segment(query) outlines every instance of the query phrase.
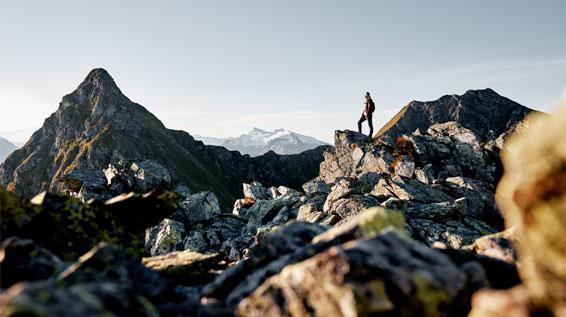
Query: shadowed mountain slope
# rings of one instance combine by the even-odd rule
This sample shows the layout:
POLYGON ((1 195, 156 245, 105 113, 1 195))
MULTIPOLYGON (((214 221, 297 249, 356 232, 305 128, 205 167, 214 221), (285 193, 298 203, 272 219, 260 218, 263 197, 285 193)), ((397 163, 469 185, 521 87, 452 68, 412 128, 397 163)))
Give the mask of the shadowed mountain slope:
POLYGON ((374 137, 385 136, 395 138, 404 134, 409 134, 418 129, 423 131, 432 125, 453 121, 474 132, 484 140, 494 139, 520 121, 532 110, 498 94, 490 88, 480 90, 470 90, 462 95, 446 95, 434 101, 423 102, 417 101, 412 101, 405 106, 387 123, 378 131, 374 137))

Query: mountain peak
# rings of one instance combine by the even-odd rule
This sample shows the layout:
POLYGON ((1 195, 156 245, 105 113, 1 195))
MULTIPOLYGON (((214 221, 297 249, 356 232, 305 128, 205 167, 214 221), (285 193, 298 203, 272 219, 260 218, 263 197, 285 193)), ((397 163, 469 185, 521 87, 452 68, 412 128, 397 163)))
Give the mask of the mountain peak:
POLYGON ((425 131, 432 125, 452 121, 456 121, 464 127, 471 130, 484 140, 489 140, 508 130, 510 126, 522 120, 532 110, 500 95, 490 88, 475 90, 468 90, 462 95, 445 95, 434 101, 412 101, 404 107, 382 128, 376 133, 375 137, 387 136, 391 138, 395 138, 403 134, 409 134, 416 130, 425 131))
POLYGON ((105 69, 101 68, 96 68, 91 70, 83 81, 79 87, 100 88, 106 90, 119 91, 119 89, 111 76, 105 69))
POLYGON ((89 72, 85 78, 73 92, 63 97, 60 107, 60 111, 65 111, 70 105, 74 112, 79 113, 84 120, 87 117, 97 117, 104 116, 111 119, 118 110, 123 107, 127 107, 131 108, 136 106, 123 94, 109 73, 104 68, 95 68, 89 72))
POLYGON ((96 68, 92 70, 91 70, 86 77, 82 83, 86 82, 94 84, 102 85, 107 84, 105 85, 111 84, 115 86, 116 84, 113 79, 107 71, 103 68, 96 68))

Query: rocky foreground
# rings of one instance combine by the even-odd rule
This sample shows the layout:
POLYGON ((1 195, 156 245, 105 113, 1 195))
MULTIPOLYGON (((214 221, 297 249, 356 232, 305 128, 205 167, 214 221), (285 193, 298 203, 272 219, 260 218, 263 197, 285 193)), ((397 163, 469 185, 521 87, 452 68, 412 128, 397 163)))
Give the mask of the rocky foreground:
MULTIPOLYGON (((10 191, 0 186, 1 245, 0 254, 0 316, 219 316, 464 316, 566 316, 565 230, 566 196, 566 151, 560 135, 566 122, 566 106, 552 117, 534 113, 527 119, 523 118, 531 111, 489 90, 442 98, 430 103, 413 102, 372 139, 352 131, 335 131, 335 147, 326 151, 316 175, 301 186, 271 186, 277 178, 269 173, 270 182, 245 181, 232 208, 226 207, 216 193, 226 187, 215 187, 205 190, 174 175, 162 157, 140 152, 133 156, 120 142, 115 150, 97 146, 75 154, 73 147, 55 145, 57 150, 70 149, 51 165, 68 171, 50 171, 39 187, 54 189, 29 199, 16 194, 27 184, 36 186, 41 174, 27 182, 27 175, 42 166, 31 146, 15 154, 1 169, 10 191), (497 116, 472 118, 471 112, 488 107, 501 109, 497 116), (88 165, 92 156, 110 157, 117 153, 125 159, 88 165), (25 154, 30 160, 18 161, 25 154), (424 112, 425 119, 414 114, 424 112)), ((111 120, 80 101, 73 107, 90 109, 86 131, 92 131, 92 118, 111 120)), ((91 84, 97 87, 96 94, 110 86, 94 76, 73 94, 80 95, 91 84)), ((235 157, 239 154, 197 145, 224 158, 235 157)), ((276 163, 288 160, 298 165, 305 155, 289 158, 271 155, 276 163)), ((72 133, 96 143, 100 140, 78 128, 72 133)), ((280 169, 270 163, 261 170, 271 173, 280 169)), ((239 168, 247 169, 250 158, 243 157, 239 168)), ((70 131, 59 127, 57 140, 70 131)), ((57 113, 70 113, 65 103, 57 113)), ((109 100, 101 105, 113 108, 109 100)))

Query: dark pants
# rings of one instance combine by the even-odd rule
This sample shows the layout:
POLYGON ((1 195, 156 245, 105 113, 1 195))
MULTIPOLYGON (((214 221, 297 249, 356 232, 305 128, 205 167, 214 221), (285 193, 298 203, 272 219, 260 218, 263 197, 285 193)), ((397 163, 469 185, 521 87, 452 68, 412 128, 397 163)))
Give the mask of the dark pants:
POLYGON ((373 127, 372 120, 372 116, 368 116, 366 119, 366 116, 362 115, 358 122, 358 129, 359 133, 362 133, 362 123, 367 120, 368 120, 368 124, 370 129, 369 136, 371 138, 373 134, 373 127))

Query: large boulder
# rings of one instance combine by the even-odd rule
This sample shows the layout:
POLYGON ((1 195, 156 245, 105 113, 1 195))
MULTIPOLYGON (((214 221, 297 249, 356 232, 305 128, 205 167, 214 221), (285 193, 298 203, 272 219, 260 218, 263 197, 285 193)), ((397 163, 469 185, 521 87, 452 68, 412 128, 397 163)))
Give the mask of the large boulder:
POLYGON ((215 195, 211 192, 200 192, 188 196, 185 201, 180 204, 183 209, 185 213, 185 223, 191 225, 196 223, 202 221, 208 220, 220 214, 221 212, 218 200, 215 195))
POLYGON ((223 268, 219 265, 220 259, 219 254, 202 254, 197 252, 187 251, 179 251, 153 257, 143 258, 142 263, 147 267, 160 273, 175 283, 186 284, 196 284, 204 282, 213 275, 209 272, 214 269, 223 268))
POLYGON ((367 149, 371 149, 371 139, 363 134, 348 130, 342 131, 337 130, 335 133, 335 149, 324 153, 325 159, 320 166, 320 175, 325 182, 330 183, 334 183, 337 178, 344 176, 350 176, 356 167, 362 160, 367 149))
POLYGON ((256 181, 254 181, 249 184, 245 183, 243 184, 243 188, 244 198, 249 198, 254 200, 267 199, 271 198, 273 197, 269 194, 267 189, 260 183, 256 181))
MULTIPOLYGON (((323 209, 325 213, 333 213, 339 215, 341 219, 348 219, 355 216, 365 209, 371 207, 378 206, 379 202, 375 197, 363 192, 365 187, 364 184, 361 184, 351 179, 344 178, 338 181, 332 188, 332 190, 325 201, 323 209)), ((371 187, 367 187, 366 191, 370 191, 371 187)))
POLYGON ((183 223, 169 218, 165 218, 157 225, 146 230, 145 243, 146 251, 152 256, 159 255, 182 250, 182 245, 185 234, 185 227, 183 223))
POLYGON ((280 273, 268 279, 256 290, 239 304, 237 314, 244 316, 303 316, 309 314, 324 316, 388 315, 405 316, 415 315, 440 316, 451 316, 465 313, 468 304, 466 296, 475 285, 471 283, 465 271, 460 270, 449 258, 439 252, 411 241, 393 231, 331 248, 305 261, 285 267, 280 273))

